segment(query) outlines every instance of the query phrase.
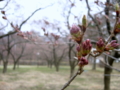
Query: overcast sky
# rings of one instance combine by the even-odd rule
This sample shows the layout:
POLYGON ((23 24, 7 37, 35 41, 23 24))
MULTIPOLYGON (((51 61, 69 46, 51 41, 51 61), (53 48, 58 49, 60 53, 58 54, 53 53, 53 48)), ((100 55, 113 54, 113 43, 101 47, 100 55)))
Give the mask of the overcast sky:
MULTIPOLYGON (((38 27, 36 26, 38 28, 32 27, 31 26, 31 22, 34 20, 42 20, 45 16, 49 21, 54 23, 54 20, 60 21, 61 23, 64 22, 65 19, 64 18, 62 15, 63 9, 64 8, 66 7, 67 9, 67 2, 68 4, 67 0, 11 0, 9 4, 8 3, 8 7, 5 8, 5 10, 8 15, 7 15, 10 21, 20 24, 22 20, 23 20, 29 16, 33 11, 41 7, 42 8, 47 7, 45 6, 49 6, 50 7, 44 8, 46 9, 41 10, 34 15, 27 23, 27 24, 23 26, 22 30, 24 31, 28 31, 32 29, 34 29, 38 31, 39 31, 38 27), (51 6, 48 5, 53 5, 51 6)), ((77 5, 73 8, 72 13, 75 13, 73 14, 81 17, 85 14, 87 14, 87 10, 85 0, 79 1, 81 0, 76 0, 76 4, 74 5, 77 5)), ((90 12, 95 13, 99 11, 103 9, 102 8, 97 6, 94 2, 94 0, 88 0, 90 4, 92 11, 90 12)), ((71 20, 71 24, 75 22, 73 17, 71 17, 70 22, 71 20)), ((5 1, 1 2, 0 3, 1 8, 5 3, 5 1)), ((104 2, 106 0, 99 0, 104 2)))

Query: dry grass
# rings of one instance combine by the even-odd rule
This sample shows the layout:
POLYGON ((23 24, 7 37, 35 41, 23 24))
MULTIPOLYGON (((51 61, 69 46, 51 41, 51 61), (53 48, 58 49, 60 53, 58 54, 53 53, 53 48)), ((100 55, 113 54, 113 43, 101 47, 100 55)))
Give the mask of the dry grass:
MULTIPOLYGON (((33 67, 23 67, 15 71, 11 71, 6 74, 4 74, 0 73, 0 90, 60 90, 60 89, 69 79, 69 68, 67 67, 61 67, 60 72, 55 72, 55 70, 54 69, 50 69, 46 67, 42 67, 36 68, 35 66, 33 67)), ((89 70, 92 68, 90 67, 86 67, 86 71, 81 75, 76 78, 66 90, 103 90, 103 69, 98 69, 95 71, 89 70)), ((120 76, 112 76, 111 83, 111 90, 119 90, 120 76)), ((115 72, 113 73, 118 75, 120 73, 115 72)))

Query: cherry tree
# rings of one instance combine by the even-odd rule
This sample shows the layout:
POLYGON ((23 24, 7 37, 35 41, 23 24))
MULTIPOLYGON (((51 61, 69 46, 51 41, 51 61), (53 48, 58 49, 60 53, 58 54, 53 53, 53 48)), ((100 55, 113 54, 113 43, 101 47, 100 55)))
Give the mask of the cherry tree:
MULTIPOLYGON (((96 49, 92 51, 91 52, 92 46, 92 44, 90 39, 84 40, 83 41, 83 37, 87 28, 87 23, 88 23, 85 15, 83 16, 82 21, 82 25, 75 25, 74 23, 70 30, 71 35, 73 39, 74 40, 75 40, 77 44, 78 44, 76 48, 77 50, 77 55, 76 59, 78 60, 78 70, 74 76, 65 84, 61 90, 63 90, 74 80, 76 76, 82 74, 82 73, 84 70, 84 66, 88 64, 88 59, 87 55, 90 55, 94 57, 100 56, 103 53, 111 53, 111 51, 118 48, 120 44, 117 43, 117 40, 112 39, 117 35, 115 34, 118 34, 120 32, 119 27, 119 6, 117 3, 115 7, 116 15, 116 19, 115 17, 116 22, 113 27, 114 27, 109 36, 106 40, 103 38, 99 38, 97 42, 96 40, 96 47, 95 47, 96 49)), ((119 71, 119 69, 114 69, 116 68, 112 67, 110 63, 105 63, 107 62, 103 61, 105 66, 110 69, 113 69, 119 71)), ((105 86, 104 90, 109 90, 108 85, 109 87, 109 82, 107 87, 105 86)))

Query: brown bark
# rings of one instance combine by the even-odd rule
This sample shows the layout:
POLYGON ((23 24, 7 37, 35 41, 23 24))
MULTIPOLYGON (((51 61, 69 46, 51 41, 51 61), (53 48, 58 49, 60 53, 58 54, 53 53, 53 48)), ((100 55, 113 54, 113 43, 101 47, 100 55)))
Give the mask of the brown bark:
POLYGON ((7 72, 7 68, 8 62, 4 62, 3 65, 3 73, 6 73, 7 72))
MULTIPOLYGON (((111 75, 112 71, 112 69, 107 67, 105 67, 104 70, 104 90, 110 90, 110 86, 111 76, 105 76, 108 75, 106 74, 111 75)), ((110 23, 108 19, 106 19, 106 27, 109 34, 110 36, 111 32, 111 27, 110 23)), ((105 10, 105 15, 109 16, 109 6, 110 0, 106 0, 106 3, 108 3, 108 5, 106 5, 105 10)), ((108 64, 111 66, 113 66, 114 60, 115 59, 109 58, 108 59, 108 64)), ((116 52, 114 53, 113 54, 114 57, 118 57, 118 53, 116 52)), ((114 37, 112 37, 112 40, 116 40, 116 38, 114 37)))

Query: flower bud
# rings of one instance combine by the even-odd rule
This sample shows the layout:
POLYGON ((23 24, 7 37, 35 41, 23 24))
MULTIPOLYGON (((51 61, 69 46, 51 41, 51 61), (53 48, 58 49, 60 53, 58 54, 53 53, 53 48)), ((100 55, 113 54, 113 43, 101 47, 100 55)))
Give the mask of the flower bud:
POLYGON ((112 50, 118 47, 120 44, 118 44, 116 40, 114 40, 112 41, 106 45, 105 50, 106 51, 112 50))
POLYGON ((88 64, 88 60, 84 57, 83 57, 79 59, 78 65, 81 67, 83 67, 83 66, 88 64))
POLYGON ((118 3, 115 5, 116 17, 119 17, 119 12, 120 14, 119 9, 119 4, 118 3))
POLYGON ((79 37, 80 33, 80 28, 76 25, 75 24, 71 27, 70 31, 71 35, 76 36, 74 37, 79 37))
POLYGON ((2 16, 3 19, 7 20, 7 17, 6 16, 2 16))
POLYGON ((81 51, 81 48, 79 44, 76 48, 76 49, 78 52, 81 51))
POLYGON ((70 30, 70 34, 71 33, 73 39, 79 44, 81 42, 82 38, 82 34, 81 30, 78 26, 74 24, 74 26, 73 24, 70 30))
POLYGON ((1 11, 1 13, 5 15, 5 11, 1 11))
POLYGON ((82 55, 81 52, 81 48, 79 44, 76 48, 77 52, 77 56, 79 60, 80 59, 82 55))
POLYGON ((117 2, 115 6, 115 11, 119 11, 119 4, 117 2))
POLYGON ((114 30, 114 34, 116 34, 120 33, 120 18, 119 18, 116 25, 114 30))
POLYGON ((81 47, 82 49, 82 53, 81 51, 83 57, 84 56, 85 56, 90 53, 92 46, 92 45, 89 39, 86 40, 86 41, 82 43, 81 47))
POLYGON ((98 52, 103 52, 104 51, 105 43, 101 37, 96 44, 96 48, 98 52))
POLYGON ((82 28, 83 30, 81 31, 85 32, 86 30, 87 24, 87 20, 85 14, 82 19, 82 28))

